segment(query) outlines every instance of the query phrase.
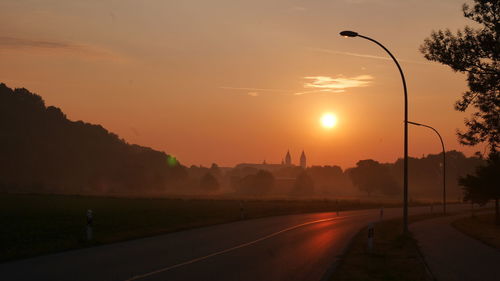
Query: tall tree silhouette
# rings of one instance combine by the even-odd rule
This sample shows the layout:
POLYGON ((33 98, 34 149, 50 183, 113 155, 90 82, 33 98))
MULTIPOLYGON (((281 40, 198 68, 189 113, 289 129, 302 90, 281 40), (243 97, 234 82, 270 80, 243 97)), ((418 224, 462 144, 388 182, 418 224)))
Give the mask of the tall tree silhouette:
POLYGON ((339 166, 313 166, 308 168, 307 167, 307 172, 311 177, 315 184, 317 195, 320 191, 324 195, 332 195, 337 194, 343 192, 351 186, 349 179, 343 172, 339 166))
POLYGON ((500 225, 500 212, 499 208, 500 192, 500 158, 496 155, 492 155, 485 166, 480 166, 476 169, 476 173, 473 175, 469 175, 460 178, 459 183, 464 187, 465 195, 464 200, 483 205, 491 200, 495 200, 495 214, 496 212, 495 220, 497 225, 500 225))
POLYGON ((369 195, 376 192, 387 195, 396 195, 399 191, 398 185, 391 173, 390 164, 382 164, 374 160, 369 159, 367 160, 362 160, 357 162, 356 167, 348 169, 348 174, 352 181, 353 185, 357 186, 360 191, 364 191, 369 195))
POLYGON ((464 16, 478 23, 481 27, 477 28, 466 27, 454 34, 449 29, 432 32, 430 38, 426 38, 420 49, 426 59, 447 65, 457 72, 466 73, 469 88, 455 104, 455 110, 464 111, 472 105, 476 110, 470 119, 466 119, 465 124, 467 128, 466 132, 457 131, 461 143, 467 145, 474 145, 485 142, 489 144, 490 152, 497 151, 500 135, 500 22, 500 0, 474 0, 473 8, 464 3, 463 8, 464 16))

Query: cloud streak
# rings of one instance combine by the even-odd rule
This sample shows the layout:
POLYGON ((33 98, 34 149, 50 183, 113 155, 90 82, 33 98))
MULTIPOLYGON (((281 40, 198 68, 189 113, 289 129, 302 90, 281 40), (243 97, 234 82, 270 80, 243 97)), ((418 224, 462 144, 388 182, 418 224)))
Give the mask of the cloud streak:
POLYGON ((282 93, 289 92, 289 91, 277 89, 261 88, 241 87, 229 87, 223 86, 218 88, 222 89, 229 90, 246 91, 248 96, 255 97, 257 97, 261 95, 261 92, 273 92, 282 93))
POLYGON ((341 76, 334 78, 326 76, 309 76, 303 77, 303 87, 304 91, 295 92, 288 90, 264 88, 240 87, 226 87, 228 86, 219 87, 220 89, 231 90, 245 91, 248 96, 255 97, 260 96, 262 92, 271 92, 291 94, 298 96, 302 95, 320 93, 343 93, 349 88, 365 87, 372 83, 373 77, 370 75, 361 75, 353 77, 345 77, 341 76))
MULTIPOLYGON (((366 58, 391 61, 393 60, 389 57, 378 56, 365 54, 355 53, 349 52, 345 52, 327 49, 319 48, 307 48, 312 51, 330 54, 343 55, 366 58)), ((415 64, 431 65, 431 63, 420 61, 407 60, 403 59, 398 59, 398 61, 403 62, 415 64)))
POLYGON ((331 89, 322 89, 320 90, 315 90, 299 92, 294 93, 294 95, 298 95, 296 96, 302 95, 318 93, 341 93, 346 91, 342 89, 335 90, 331 89))
POLYGON ((371 75, 361 75, 349 78, 340 76, 341 77, 334 78, 326 76, 312 76, 304 77, 305 81, 303 85, 304 89, 312 89, 308 91, 298 92, 294 95, 301 95, 315 93, 338 93, 345 92, 345 89, 349 88, 364 87, 368 86, 372 82, 373 78, 371 75))
POLYGON ((52 53, 55 52, 59 53, 63 52, 91 58, 97 58, 118 59, 119 57, 115 53, 99 48, 93 46, 80 44, 69 42, 56 41, 42 40, 38 40, 23 38, 0 36, 0 50, 13 50, 20 51, 18 50, 39 51, 52 53))
POLYGON ((257 91, 257 92, 261 91, 266 92, 285 92, 287 91, 278 89, 260 88, 242 87, 229 87, 223 86, 218 88, 221 88, 219 89, 234 90, 252 91, 257 91))

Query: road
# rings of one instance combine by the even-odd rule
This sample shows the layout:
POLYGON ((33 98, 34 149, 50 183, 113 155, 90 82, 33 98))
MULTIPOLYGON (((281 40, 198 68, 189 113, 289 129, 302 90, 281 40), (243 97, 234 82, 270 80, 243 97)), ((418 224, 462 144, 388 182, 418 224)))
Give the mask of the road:
POLYGON ((411 225, 410 229, 418 240, 420 248, 431 271, 438 281, 492 281, 499 280, 500 276, 500 251, 468 236, 455 229, 450 223, 460 218, 470 216, 468 215, 445 217, 421 221, 411 225))
MULTIPOLYGON (((324 280, 332 270, 351 239, 359 230, 370 222, 379 220, 379 209, 341 212, 339 216, 335 213, 319 213, 281 216, 242 221, 189 230, 125 242, 49 255, 8 263, 0 264, 0 280, 118 280, 122 281, 141 280, 277 280, 324 280)), ((384 210, 384 219, 400 217, 402 212, 399 208, 384 210)), ((410 208, 410 214, 430 212, 429 207, 410 208)), ((450 205, 450 210, 464 207, 450 205)))

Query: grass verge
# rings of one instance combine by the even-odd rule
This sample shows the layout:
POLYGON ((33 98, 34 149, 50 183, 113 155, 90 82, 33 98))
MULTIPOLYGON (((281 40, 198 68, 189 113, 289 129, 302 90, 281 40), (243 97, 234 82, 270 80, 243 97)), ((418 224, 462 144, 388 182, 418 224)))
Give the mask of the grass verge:
MULTIPOLYGON (((419 252, 417 242, 411 235, 404 235, 401 233, 403 227, 401 218, 385 221, 374 224, 374 240, 372 253, 367 251, 367 228, 361 230, 353 239, 350 246, 345 254, 344 254, 332 276, 331 281, 360 281, 367 280, 374 281, 378 280, 411 281, 429 281, 433 280, 419 252)), ((437 214, 426 214, 409 217, 409 223, 441 216, 437 214)))
POLYGON ((478 240, 490 246, 500 250, 500 226, 495 225, 494 221, 495 219, 495 213, 491 214, 487 214, 477 215, 470 217, 463 218, 455 221, 452 224, 455 228, 469 236, 478 240))
MULTIPOLYGON (((240 220, 240 200, 196 199, 135 199, 83 196, 16 194, 0 194, 0 262, 44 254, 144 237, 196 227, 240 220), (94 240, 90 242, 85 241, 86 209, 92 209, 94 213, 94 240)), ((380 207, 380 203, 360 203, 356 201, 337 201, 329 200, 244 200, 243 205, 248 218, 255 218, 267 216, 329 211, 362 209, 380 207)))

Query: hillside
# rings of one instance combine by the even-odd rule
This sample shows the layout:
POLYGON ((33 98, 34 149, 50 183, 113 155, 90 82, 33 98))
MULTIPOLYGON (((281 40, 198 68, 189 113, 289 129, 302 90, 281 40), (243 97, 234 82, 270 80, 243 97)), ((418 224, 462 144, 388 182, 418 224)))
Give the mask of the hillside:
POLYGON ((80 121, 70 121, 58 107, 46 106, 41 97, 24 89, 11 89, 0 82, 0 158, 0 191, 17 192, 46 192, 79 193, 124 192, 129 193, 142 192, 160 192, 174 187, 175 183, 186 175, 185 168, 167 154, 147 147, 129 144, 101 126, 80 121))

